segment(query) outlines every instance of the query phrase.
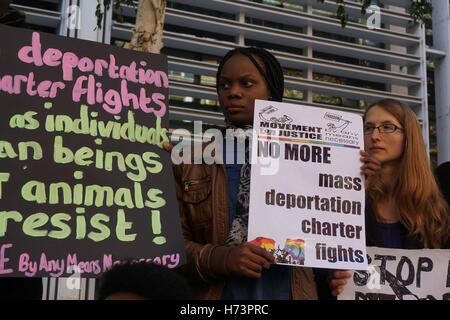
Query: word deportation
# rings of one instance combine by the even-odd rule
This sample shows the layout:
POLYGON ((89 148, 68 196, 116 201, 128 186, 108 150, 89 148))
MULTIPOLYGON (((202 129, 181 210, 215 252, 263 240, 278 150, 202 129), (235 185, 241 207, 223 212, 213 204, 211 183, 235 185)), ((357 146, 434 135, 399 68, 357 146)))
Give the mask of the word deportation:
MULTIPOLYGON (((123 106, 129 107, 130 103, 134 109, 139 109, 146 113, 153 113, 157 116, 163 117, 167 110, 165 103, 165 95, 159 92, 154 92, 148 96, 145 88, 149 85, 160 88, 168 88, 168 75, 163 71, 147 69, 147 61, 139 61, 141 67, 137 67, 137 63, 133 61, 128 65, 117 65, 115 55, 109 54, 109 61, 102 59, 93 60, 88 57, 78 57, 74 52, 66 52, 53 48, 49 48, 42 53, 40 37, 39 32, 32 32, 32 46, 23 46, 17 54, 20 61, 40 67, 44 66, 51 67, 61 67, 63 80, 69 82, 74 81, 74 69, 87 74, 76 77, 71 96, 74 102, 79 102, 82 96, 86 95, 86 100, 89 105, 101 103, 104 110, 111 114, 117 114, 121 112, 123 106), (121 79, 121 85, 120 92, 113 89, 103 89, 101 82, 95 81, 94 75, 100 77, 107 76, 111 79, 121 79), (138 95, 128 91, 127 81, 141 86, 138 95)), ((55 98, 59 90, 63 90, 66 86, 65 82, 45 80, 36 84, 33 71, 26 75, 4 75, 0 80, 0 90, 13 94, 21 94, 23 82, 27 94, 31 96, 38 95, 43 98, 55 98)))
POLYGON ((361 215, 362 205, 360 201, 342 200, 340 196, 327 198, 328 197, 321 197, 318 195, 309 196, 292 194, 287 194, 278 192, 274 189, 266 192, 265 197, 265 204, 268 205, 283 207, 290 209, 296 208, 328 212, 348 214, 357 215, 361 215))

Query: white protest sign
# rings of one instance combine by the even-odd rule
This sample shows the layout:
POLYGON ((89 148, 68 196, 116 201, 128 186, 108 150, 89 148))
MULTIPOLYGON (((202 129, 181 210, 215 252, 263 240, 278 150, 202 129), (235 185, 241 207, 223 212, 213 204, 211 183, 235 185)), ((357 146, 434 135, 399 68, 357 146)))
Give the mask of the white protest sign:
POLYGON ((369 267, 367 271, 357 271, 351 272, 352 276, 348 280, 343 292, 337 297, 340 300, 450 300, 450 250, 432 249, 413 250, 401 249, 390 249, 374 247, 368 247, 367 250, 369 267))
POLYGON ((277 102, 256 100, 252 146, 248 241, 265 248, 275 256, 279 264, 284 264, 328 268, 353 269, 366 269, 364 211, 365 203, 364 180, 360 173, 360 150, 363 146, 362 116, 352 113, 277 102))

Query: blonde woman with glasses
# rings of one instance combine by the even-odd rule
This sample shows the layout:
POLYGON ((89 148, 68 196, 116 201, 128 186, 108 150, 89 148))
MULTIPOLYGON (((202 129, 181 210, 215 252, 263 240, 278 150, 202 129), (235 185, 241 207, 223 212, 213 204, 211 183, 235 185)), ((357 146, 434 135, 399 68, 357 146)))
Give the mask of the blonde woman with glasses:
MULTIPOLYGON (((449 208, 440 191, 430 168, 419 122, 413 111, 407 106, 398 101, 391 99, 383 99, 372 104, 368 107, 364 115, 364 131, 365 151, 381 162, 381 167, 376 181, 367 192, 366 219, 366 242, 368 246, 409 249, 434 248, 450 248, 449 233, 450 229, 449 208)), ((336 296, 342 293, 346 280, 351 274, 346 271, 331 271, 329 281, 332 296, 336 296)))

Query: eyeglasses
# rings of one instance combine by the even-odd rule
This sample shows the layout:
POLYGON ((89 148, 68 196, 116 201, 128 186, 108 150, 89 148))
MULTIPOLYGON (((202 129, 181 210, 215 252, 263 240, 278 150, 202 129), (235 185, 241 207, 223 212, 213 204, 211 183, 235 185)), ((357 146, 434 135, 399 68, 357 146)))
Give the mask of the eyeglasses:
POLYGON ((379 133, 382 134, 388 134, 393 133, 398 130, 400 131, 404 131, 404 129, 397 126, 393 124, 383 124, 379 126, 369 126, 371 125, 364 126, 363 131, 364 131, 364 135, 368 135, 373 133, 375 129, 378 129, 379 133))

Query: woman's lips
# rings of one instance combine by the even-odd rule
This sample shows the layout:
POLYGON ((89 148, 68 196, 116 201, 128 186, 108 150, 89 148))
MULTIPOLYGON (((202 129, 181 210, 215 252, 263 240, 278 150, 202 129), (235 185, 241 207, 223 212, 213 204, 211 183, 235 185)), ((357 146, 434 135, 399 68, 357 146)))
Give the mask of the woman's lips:
POLYGON ((369 149, 371 150, 369 151, 375 152, 382 151, 385 149, 381 147, 373 147, 369 149))
POLYGON ((229 106, 226 108, 229 113, 232 113, 240 111, 244 109, 242 106, 232 105, 234 106, 229 106))

